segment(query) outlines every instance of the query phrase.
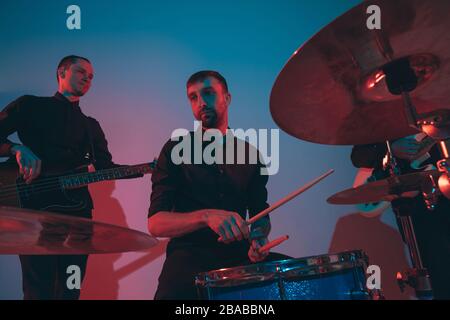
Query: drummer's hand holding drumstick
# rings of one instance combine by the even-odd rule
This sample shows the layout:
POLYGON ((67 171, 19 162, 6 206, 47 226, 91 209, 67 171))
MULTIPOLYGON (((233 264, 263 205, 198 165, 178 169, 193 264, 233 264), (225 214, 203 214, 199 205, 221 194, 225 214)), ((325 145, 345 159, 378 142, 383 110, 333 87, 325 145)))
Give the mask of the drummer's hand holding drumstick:
POLYGON ((249 229, 248 224, 238 213, 214 209, 210 209, 208 216, 208 226, 219 235, 218 241, 228 244, 234 241, 240 241, 244 239, 249 239, 250 243, 250 248, 247 254, 251 262, 259 262, 265 259, 268 255, 270 251, 260 251, 259 249, 268 243, 268 239, 267 237, 270 231, 270 221, 267 217, 263 218, 252 224, 251 232, 249 235, 249 229))
POLYGON ((215 209, 208 209, 207 223, 210 228, 219 235, 218 241, 228 244, 234 241, 240 241, 244 239, 249 239, 251 245, 248 253, 249 259, 253 262, 258 262, 264 260, 270 252, 267 251, 260 252, 259 249, 268 243, 267 237, 270 231, 270 221, 267 217, 260 219, 252 225, 252 230, 250 234, 249 229, 249 225, 238 213, 215 209))
POLYGON ((248 252, 248 256, 250 260, 250 261, 254 263, 263 261, 269 254, 269 250, 260 252, 262 251, 258 250, 269 242, 267 237, 260 237, 262 238, 258 238, 251 240, 251 243, 250 248, 248 252))
POLYGON ((334 170, 330 170, 293 192, 278 201, 271 206, 252 217, 248 221, 244 221, 240 215, 234 212, 229 212, 221 210, 213 210, 214 214, 211 214, 211 218, 207 219, 208 226, 216 232, 220 236, 218 240, 227 243, 245 238, 248 238, 248 225, 252 225, 252 233, 250 236, 251 246, 249 252, 249 258, 253 261, 259 261, 265 258, 268 254, 268 249, 279 244, 288 239, 288 235, 275 240, 265 248, 258 250, 263 246, 268 243, 267 237, 270 231, 270 221, 268 218, 268 214, 277 208, 309 189, 334 172, 334 170))
POLYGON ((260 251, 259 249, 268 243, 268 237, 271 228, 270 221, 268 217, 264 217, 253 224, 252 225, 250 236, 250 247, 248 252, 248 256, 251 262, 256 263, 254 262, 259 262, 265 259, 268 255, 270 251, 260 251))
POLYGON ((151 234, 157 237, 179 237, 197 230, 201 228, 208 227, 219 235, 218 241, 222 241, 228 243, 249 238, 249 225, 252 225, 253 236, 251 239, 253 250, 250 254, 257 259, 264 257, 266 249, 270 249, 274 245, 278 245, 282 239, 277 239, 260 250, 254 250, 267 241, 267 236, 270 230, 270 223, 269 219, 265 218, 268 214, 279 207, 307 190, 331 174, 335 170, 330 170, 322 175, 281 199, 249 219, 246 222, 238 213, 219 209, 202 209, 182 214, 170 211, 159 211, 148 218, 148 229, 151 234), (253 230, 262 229, 261 237, 257 237, 257 232, 253 230), (257 223, 259 220, 267 222, 261 222, 257 223))
POLYGON ((268 231, 263 231, 263 233, 267 235, 255 238, 252 238, 252 235, 255 236, 259 233, 252 230, 251 236, 251 245, 250 249, 248 253, 249 255, 249 259, 254 263, 259 262, 265 259, 269 255, 269 251, 273 248, 279 245, 289 239, 289 236, 287 235, 282 236, 269 242, 267 237, 268 231))
POLYGON ((218 241, 223 242, 227 244, 236 241, 240 241, 249 238, 249 228, 247 223, 238 213, 234 212, 217 209, 208 209, 206 216, 206 222, 209 228, 211 228, 215 233, 219 235, 218 241))

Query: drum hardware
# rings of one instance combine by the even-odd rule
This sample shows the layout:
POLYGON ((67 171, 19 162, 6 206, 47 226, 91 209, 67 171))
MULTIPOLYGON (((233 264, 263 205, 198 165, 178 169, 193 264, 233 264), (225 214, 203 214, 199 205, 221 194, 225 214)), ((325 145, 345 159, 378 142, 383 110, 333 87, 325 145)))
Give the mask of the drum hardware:
POLYGON ((391 143, 388 141, 386 141, 387 151, 385 158, 384 160, 383 158, 383 168, 384 170, 388 169, 390 174, 390 176, 395 176, 400 174, 395 157, 393 157, 393 154, 391 148, 391 143))
POLYGON ((432 292, 430 276, 425 269, 409 269, 403 274, 399 272, 397 274, 397 283, 401 291, 404 292, 407 285, 413 288, 421 288, 416 290, 416 294, 419 299, 426 300, 430 300, 433 298, 431 294, 432 292))
MULTIPOLYGON (((429 209, 433 209, 438 199, 440 193, 435 183, 435 178, 439 176, 439 171, 435 170, 429 170, 429 171, 413 173, 404 175, 395 175, 383 180, 372 182, 357 188, 353 188, 343 191, 332 196, 327 201, 333 204, 350 204, 361 203, 362 199, 371 200, 363 202, 371 202, 383 200, 393 200, 401 197, 407 193, 412 191, 414 195, 418 194, 414 191, 421 191, 424 196, 424 201, 429 209)), ((402 291, 405 285, 411 285, 415 290, 417 297, 421 299, 428 299, 432 298, 432 290, 430 278, 428 271, 424 268, 413 226, 411 216, 404 214, 400 215, 396 213, 401 224, 404 235, 404 239, 409 251, 413 268, 406 270, 407 278, 398 280, 402 291)), ((387 157, 393 159, 391 148, 388 147, 387 157)), ((389 167, 389 172, 393 173, 398 172, 398 168, 389 167)), ((389 166, 395 165, 396 161, 390 161, 389 166)), ((386 142, 388 146, 391 144, 386 142)))
POLYGON ((432 196, 439 193, 438 189, 432 190, 432 183, 437 180, 440 174, 438 170, 428 170, 426 171, 411 173, 390 177, 365 184, 358 187, 346 189, 333 195, 326 200, 329 204, 346 205, 384 201, 390 201, 404 197, 415 197, 422 189, 427 192, 432 196), (432 176, 433 180, 429 177, 432 176))
MULTIPOLYGON (((408 63, 400 61, 398 66, 393 67, 390 71, 386 73, 386 77, 389 89, 392 94, 396 94, 400 91, 403 98, 405 114, 409 126, 421 131, 430 137, 438 141, 438 147, 444 159, 437 161, 436 166, 441 174, 438 179, 437 183, 440 193, 450 200, 450 198, 449 157, 448 151, 445 140, 450 139, 450 110, 439 109, 425 114, 418 114, 415 107, 412 102, 409 92, 416 88, 411 83, 417 83, 416 75, 408 63), (398 77, 397 74, 407 75, 402 78, 398 77), (408 88, 404 90, 400 88, 408 88)), ((425 195, 428 209, 432 210, 436 204, 432 201, 438 197, 428 195, 425 191, 425 195)), ((436 184, 433 180, 432 185, 436 184)), ((434 179, 432 176, 430 179, 434 179)))
POLYGON ((422 195, 426 206, 429 211, 433 211, 434 210, 439 199, 439 196, 442 194, 439 188, 436 184, 435 178, 431 175, 429 175, 423 182, 421 186, 422 195))
MULTIPOLYGON (((359 145, 390 141, 422 132, 436 140, 443 157, 436 165, 437 169, 413 174, 399 175, 389 142, 387 142, 388 156, 384 164, 390 168, 390 177, 384 180, 371 182, 364 186, 345 190, 329 198, 328 202, 336 204, 350 204, 389 201, 421 192, 427 207, 430 211, 434 209, 440 195, 450 199, 450 162, 446 143, 450 138, 450 119, 448 82, 450 49, 445 35, 450 27, 450 20, 441 13, 450 11, 450 2, 443 0, 425 2, 418 0, 378 0, 377 4, 383 12, 383 29, 373 31, 365 29, 365 3, 360 4, 324 28, 294 53, 275 81, 270 98, 270 108, 273 118, 280 128, 300 139, 317 143, 339 145, 359 145)), ((419 298, 432 298, 431 281, 423 266, 410 216, 400 216, 399 220, 405 232, 405 240, 410 252, 413 268, 408 270, 406 278, 399 278, 399 284, 413 286, 419 298)))
MULTIPOLYGON (((369 183, 360 187, 348 189, 331 196, 327 201, 333 204, 351 204, 373 202, 384 200, 393 201, 412 191, 415 196, 420 189, 429 208, 433 208, 440 193, 438 188, 435 188, 435 181, 440 173, 436 170, 429 170, 429 171, 413 173, 391 177, 381 180, 369 183)), ((413 268, 406 272, 409 276, 408 281, 401 282, 404 284, 415 284, 414 288, 418 297, 428 298, 432 296, 430 279, 428 272, 424 269, 410 215, 405 217, 403 212, 398 218, 404 231, 405 242, 409 250, 410 255, 413 268)))
MULTIPOLYGON (((398 94, 399 88, 403 88, 407 87, 407 90, 401 91, 404 103, 404 108, 408 125, 421 131, 430 137, 439 141, 438 146, 444 159, 437 161, 436 166, 441 174, 438 179, 437 184, 433 180, 431 184, 438 187, 441 194, 450 200, 450 194, 449 163, 448 165, 449 155, 446 144, 446 140, 450 138, 450 110, 440 109, 424 114, 418 114, 415 107, 412 102, 409 92, 416 88, 411 83, 417 82, 416 76, 409 64, 400 63, 401 67, 392 69, 393 74, 387 73, 386 76, 388 87, 392 94, 398 94), (395 78, 395 81, 387 81, 396 73, 408 75, 403 78, 395 78)), ((423 192, 426 200, 427 208, 431 210, 435 207, 437 196, 434 188, 431 188, 431 193, 423 192)), ((430 176, 430 180, 435 178, 430 176)))
MULTIPOLYGON (((353 187, 356 188, 364 184, 365 184, 387 178, 387 173, 391 176, 399 176, 400 174, 395 157, 392 156, 391 145, 389 141, 386 141, 387 152, 384 157, 382 163, 382 168, 380 169, 359 168, 353 187)), ((431 156, 427 150, 436 143, 433 138, 429 138, 425 133, 419 133, 414 137, 417 142, 422 144, 422 149, 419 153, 419 157, 411 162, 410 166, 414 171, 423 170, 421 171, 436 170, 435 166, 431 164, 424 164, 431 156)), ((421 187, 422 193, 427 206, 430 210, 433 210, 440 194, 438 189, 435 185, 434 179, 433 179, 428 176, 423 179, 421 187)), ((376 217, 382 214, 390 206, 390 202, 386 200, 367 203, 356 203, 356 206, 361 215, 368 217, 376 217)), ((404 197, 414 197, 418 195, 420 191, 412 191, 401 195, 404 197)))
POLYGON ((399 217, 404 235, 405 242, 409 250, 412 264, 412 268, 407 269, 406 273, 406 278, 398 280, 402 291, 405 283, 415 289, 417 298, 429 300, 433 298, 433 294, 430 277, 428 271, 423 265, 423 264, 413 226, 411 216, 401 216, 399 217))
MULTIPOLYGON (((407 89, 401 90, 407 119, 409 125, 416 128, 431 137, 439 141, 438 146, 444 159, 437 161, 436 166, 440 174, 437 180, 437 185, 434 176, 430 174, 421 185, 422 193, 424 200, 428 210, 433 210, 438 200, 439 195, 443 195, 450 200, 449 175, 449 169, 448 162, 449 156, 445 140, 450 139, 450 110, 436 110, 424 115, 418 115, 410 97, 409 92, 415 89, 415 86, 411 86, 407 89)), ((433 293, 430 276, 426 268, 424 268, 413 226, 411 216, 402 216, 399 217, 404 233, 405 241, 409 249, 412 263, 412 268, 407 270, 405 278, 398 279, 401 289, 407 284, 414 288, 418 299, 433 299, 433 293)), ((410 66, 406 65, 402 73, 411 76, 408 82, 413 84, 415 75, 410 66)), ((396 83, 400 87, 405 88, 408 76, 396 83)), ((396 94, 392 89, 394 88, 389 87, 391 93, 396 94)), ((387 73, 386 77, 391 76, 387 73)))

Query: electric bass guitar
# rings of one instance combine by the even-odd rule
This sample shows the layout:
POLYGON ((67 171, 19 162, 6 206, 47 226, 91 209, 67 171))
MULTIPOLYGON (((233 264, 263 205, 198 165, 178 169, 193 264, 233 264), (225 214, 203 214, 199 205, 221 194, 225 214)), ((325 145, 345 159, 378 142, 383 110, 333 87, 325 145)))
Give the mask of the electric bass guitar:
POLYGON ((57 169, 44 170, 37 179, 33 180, 30 184, 26 184, 19 174, 18 167, 15 162, 6 162, 0 163, 0 206, 4 206, 28 208, 39 210, 62 212, 73 212, 83 210, 86 206, 85 201, 79 200, 70 195, 69 190, 80 188, 92 183, 108 180, 113 180, 147 174, 151 173, 156 165, 156 159, 154 162, 135 165, 114 167, 93 172, 86 172, 86 167, 69 171, 62 172, 57 169))

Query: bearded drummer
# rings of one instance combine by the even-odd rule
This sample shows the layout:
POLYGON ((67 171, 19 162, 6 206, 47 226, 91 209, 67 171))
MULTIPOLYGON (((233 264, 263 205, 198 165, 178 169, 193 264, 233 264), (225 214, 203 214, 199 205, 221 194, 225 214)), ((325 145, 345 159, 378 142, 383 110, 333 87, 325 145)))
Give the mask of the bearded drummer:
MULTIPOLYGON (((432 212, 426 209, 424 196, 420 194, 412 198, 401 198, 391 201, 392 207, 396 215, 398 227, 404 237, 400 217, 409 214, 411 217, 421 256, 424 266, 429 272, 431 279, 434 299, 450 299, 450 274, 447 269, 450 264, 450 201, 441 195, 432 212)), ((419 138, 422 134, 404 137, 391 142, 391 148, 401 174, 405 174, 422 170, 430 170, 432 165, 442 158, 436 144, 427 136, 419 138)), ((387 152, 387 147, 385 143, 379 144, 359 145, 353 147, 351 158, 353 163, 356 167, 375 168, 375 170, 382 170, 383 164, 383 159, 387 152)))
POLYGON ((232 99, 225 78, 216 71, 201 71, 192 75, 187 82, 187 95, 195 120, 201 121, 200 132, 190 132, 182 138, 192 139, 188 145, 193 149, 180 151, 180 141, 170 140, 163 147, 152 175, 151 204, 148 213, 148 230, 153 236, 171 238, 166 250, 166 259, 160 277, 155 299, 198 299, 197 292, 194 281, 196 275, 202 272, 264 261, 290 258, 280 254, 260 252, 259 248, 267 244, 271 227, 269 215, 260 219, 249 227, 245 220, 248 214, 251 217, 268 207, 266 186, 269 176, 262 174, 264 166, 259 160, 254 163, 250 161, 250 153, 258 151, 248 143, 239 139, 228 130, 228 108, 232 99), (219 143, 219 147, 211 153, 214 161, 210 165, 203 161, 195 161, 195 135, 199 133, 206 134, 215 128, 216 139, 201 143, 201 154, 214 143, 219 143), (245 163, 236 161, 240 149, 245 151, 245 163), (228 161, 230 152, 235 161, 228 161), (223 161, 219 160, 219 153, 223 161))

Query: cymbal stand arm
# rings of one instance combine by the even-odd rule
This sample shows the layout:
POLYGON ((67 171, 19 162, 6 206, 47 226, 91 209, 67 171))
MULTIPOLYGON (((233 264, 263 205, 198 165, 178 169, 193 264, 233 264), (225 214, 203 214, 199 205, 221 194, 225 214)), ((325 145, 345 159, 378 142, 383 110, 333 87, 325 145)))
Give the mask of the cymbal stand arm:
POLYGON ((427 270, 424 266, 422 260, 418 247, 417 241, 414 230, 411 217, 410 215, 403 215, 399 217, 404 235, 405 240, 411 256, 412 267, 406 271, 405 275, 401 275, 401 278, 397 279, 402 292, 405 285, 406 284, 414 288, 418 299, 428 300, 433 299, 433 292, 430 277, 427 270))
MULTIPOLYGON (((417 241, 412 221, 411 215, 403 213, 396 212, 400 221, 404 235, 405 242, 409 250, 412 266, 412 268, 408 269, 405 276, 401 276, 398 280, 401 290, 406 283, 415 289, 416 295, 419 299, 433 299, 433 294, 431 280, 427 270, 424 266, 422 260, 419 250, 417 241)), ((403 99, 405 115, 409 126, 415 129, 422 131, 418 123, 418 115, 416 109, 412 103, 411 98, 408 92, 404 90, 401 93, 403 99)))

